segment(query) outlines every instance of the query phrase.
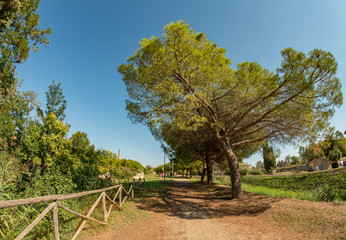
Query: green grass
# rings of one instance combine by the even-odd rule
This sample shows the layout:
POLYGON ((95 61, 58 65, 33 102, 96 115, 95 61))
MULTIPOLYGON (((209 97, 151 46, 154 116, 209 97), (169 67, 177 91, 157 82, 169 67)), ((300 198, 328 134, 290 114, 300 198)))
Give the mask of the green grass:
POLYGON ((307 191, 296 191, 280 189, 271 188, 263 186, 256 186, 244 183, 242 183, 242 189, 245 191, 259 194, 271 197, 287 198, 298 199, 303 200, 318 201, 318 200, 315 195, 311 192, 307 191))
POLYGON ((165 183, 162 178, 160 180, 160 176, 151 174, 152 175, 146 175, 145 178, 145 187, 143 188, 136 188, 135 191, 135 199, 146 198, 154 198, 152 197, 164 199, 165 198, 170 187, 173 181, 166 177, 165 183))
MULTIPOLYGON (((189 181, 194 182, 200 182, 201 178, 201 176, 197 175, 193 175, 192 178, 189 179, 189 181)), ((206 175, 205 178, 204 180, 206 180, 206 175)))

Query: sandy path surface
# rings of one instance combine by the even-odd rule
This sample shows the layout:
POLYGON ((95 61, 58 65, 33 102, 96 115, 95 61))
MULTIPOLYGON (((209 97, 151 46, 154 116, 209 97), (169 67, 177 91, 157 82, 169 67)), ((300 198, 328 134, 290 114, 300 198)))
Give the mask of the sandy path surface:
POLYGON ((137 220, 133 223, 123 225, 117 229, 104 232, 82 239, 148 239, 152 240, 171 239, 193 240, 212 239, 222 240, 237 239, 346 239, 346 205, 337 205, 330 203, 315 202, 287 199, 272 198, 246 192, 244 199, 231 199, 229 188, 224 186, 209 186, 192 183, 187 180, 178 178, 173 183, 165 199, 148 200, 144 199, 136 202, 132 207, 144 211, 149 214, 149 220, 137 220))

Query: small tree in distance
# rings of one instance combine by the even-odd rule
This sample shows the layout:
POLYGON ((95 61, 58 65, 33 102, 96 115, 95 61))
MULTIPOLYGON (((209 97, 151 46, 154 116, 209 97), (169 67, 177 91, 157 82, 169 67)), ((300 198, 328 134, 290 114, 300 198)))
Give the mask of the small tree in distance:
POLYGON ((296 156, 292 156, 291 159, 291 163, 294 165, 299 163, 299 158, 296 156))
POLYGON ((272 174, 276 167, 276 162, 274 152, 272 147, 269 147, 268 142, 266 141, 263 147, 263 157, 264 167, 268 173, 268 174, 272 174))
POLYGON ((47 116, 50 113, 54 113, 57 118, 57 120, 64 120, 66 116, 65 112, 66 106, 66 100, 62 90, 61 85, 60 83, 57 84, 53 81, 49 86, 48 92, 46 92, 46 96, 47 100, 46 107, 47 108, 46 112, 47 116))
POLYGON ((262 161, 258 161, 256 164, 256 168, 259 169, 263 169, 264 167, 264 165, 262 161))
POLYGON ((334 168, 338 168, 338 161, 341 159, 342 155, 341 151, 337 148, 335 148, 329 152, 328 158, 331 162, 332 160, 332 167, 334 168))

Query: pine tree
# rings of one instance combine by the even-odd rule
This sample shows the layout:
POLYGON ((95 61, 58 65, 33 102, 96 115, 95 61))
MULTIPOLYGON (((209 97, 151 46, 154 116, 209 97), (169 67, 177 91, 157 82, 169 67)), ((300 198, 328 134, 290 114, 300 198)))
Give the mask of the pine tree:
POLYGON ((273 174, 274 169, 275 171, 276 165, 275 156, 272 147, 269 147, 268 142, 266 141, 263 147, 263 155, 264 167, 269 174, 273 174))

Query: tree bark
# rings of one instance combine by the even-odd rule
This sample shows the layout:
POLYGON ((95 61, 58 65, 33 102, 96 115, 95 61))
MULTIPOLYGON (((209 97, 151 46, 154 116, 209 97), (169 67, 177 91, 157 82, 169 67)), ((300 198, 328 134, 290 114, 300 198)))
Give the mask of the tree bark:
POLYGON ((212 164, 210 160, 208 153, 206 156, 207 173, 207 184, 210 185, 213 183, 213 179, 212 174, 213 176, 212 168, 212 164))
POLYGON ((226 156, 230 171, 231 182, 232 186, 232 197, 235 198, 241 198, 243 195, 240 177, 239 166, 239 162, 231 147, 227 138, 225 139, 221 139, 220 135, 217 134, 218 140, 226 156))
POLYGON ((241 183, 240 179, 239 164, 238 160, 236 156, 230 148, 227 155, 228 166, 229 164, 231 178, 232 188, 232 197, 235 198, 241 198, 243 195, 241 183))
POLYGON ((201 175, 201 183, 203 183, 205 175, 207 168, 203 168, 203 171, 201 175))

